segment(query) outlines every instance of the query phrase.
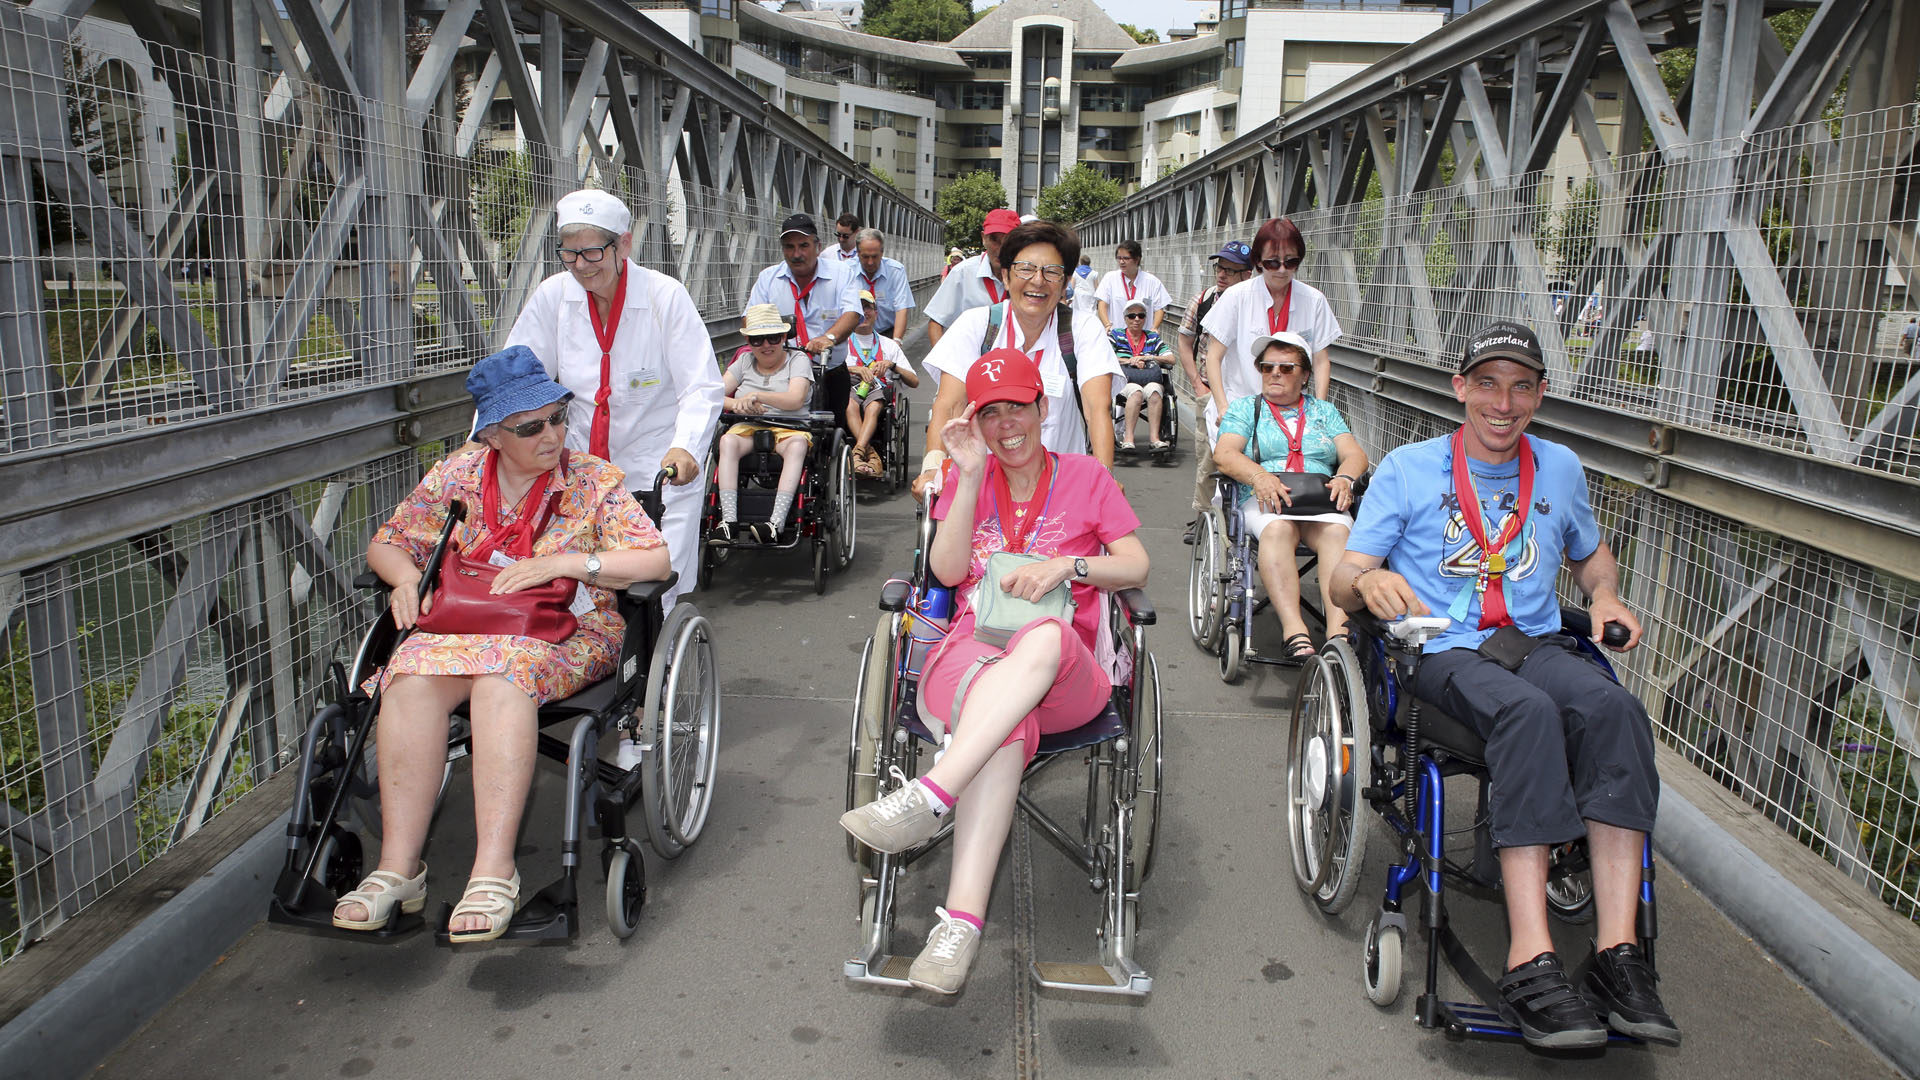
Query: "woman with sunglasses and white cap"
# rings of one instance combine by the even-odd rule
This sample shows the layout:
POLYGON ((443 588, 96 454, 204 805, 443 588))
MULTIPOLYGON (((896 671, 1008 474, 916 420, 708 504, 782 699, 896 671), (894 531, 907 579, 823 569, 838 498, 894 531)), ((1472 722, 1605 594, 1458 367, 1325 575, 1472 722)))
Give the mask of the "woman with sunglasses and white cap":
POLYGON ((672 467, 660 528, 679 579, 662 601, 667 609, 696 579, 703 484, 700 462, 712 441, 722 399, 721 381, 708 331, 686 288, 674 278, 634 263, 630 212, 618 197, 603 191, 581 189, 556 202, 557 255, 565 270, 542 281, 527 301, 508 336, 508 344, 531 347, 550 376, 575 394, 568 417, 567 445, 609 460, 625 472, 629 490, 650 484, 661 469, 672 467))
POLYGON ((368 544, 367 565, 389 586, 393 620, 402 631, 419 627, 400 642, 380 677, 385 683, 377 725, 382 832, 379 864, 333 911, 335 927, 369 932, 386 926, 395 906, 410 914, 425 906, 427 868, 420 859, 446 763, 450 711, 465 702, 470 713, 476 843, 469 882, 448 926, 454 943, 499 938, 520 905, 520 883, 514 851, 538 751, 538 705, 572 695, 613 672, 625 630, 615 597, 630 583, 665 578, 670 564, 660 536, 623 482, 620 470, 593 455, 569 453, 565 446, 573 393, 547 376, 539 359, 526 347, 512 346, 477 363, 465 381, 478 409, 476 441, 435 465, 368 544), (422 603, 417 596, 423 570, 447 520, 452 499, 470 508, 452 538, 465 559, 501 566, 490 593, 505 596, 567 579, 577 628, 560 642, 513 633, 430 628, 437 592, 422 603))
MULTIPOLYGON (((1350 512, 1355 484, 1368 468, 1368 457, 1334 406, 1303 391, 1314 368, 1307 341, 1293 330, 1257 337, 1248 349, 1262 380, 1262 392, 1235 400, 1220 422, 1213 454, 1220 473, 1238 482, 1241 497, 1238 509, 1247 532, 1259 540, 1258 572, 1284 634, 1281 659, 1298 662, 1312 655, 1314 648, 1301 612, 1299 571, 1295 562, 1296 546, 1303 541, 1317 552, 1324 568, 1339 565, 1353 524, 1350 512), (1277 473, 1328 474, 1327 490, 1334 508, 1316 513, 1295 510, 1292 491, 1277 473)), ((1330 572, 1320 574, 1328 638, 1345 632, 1345 611, 1329 596, 1330 572)))

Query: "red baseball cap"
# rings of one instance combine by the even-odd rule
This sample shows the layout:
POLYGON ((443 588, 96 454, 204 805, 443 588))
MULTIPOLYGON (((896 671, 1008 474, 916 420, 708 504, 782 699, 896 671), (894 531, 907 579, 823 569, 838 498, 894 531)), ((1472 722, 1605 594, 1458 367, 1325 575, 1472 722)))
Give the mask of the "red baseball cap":
POLYGON ((1017 349, 1003 347, 989 351, 973 364, 966 378, 967 400, 973 405, 981 407, 1000 402, 1028 404, 1038 400, 1045 391, 1038 367, 1032 359, 1017 349))
POLYGON ((990 211, 985 218, 982 230, 982 236, 997 233, 1009 233, 1021 224, 1019 216, 1009 209, 1001 208, 990 211))

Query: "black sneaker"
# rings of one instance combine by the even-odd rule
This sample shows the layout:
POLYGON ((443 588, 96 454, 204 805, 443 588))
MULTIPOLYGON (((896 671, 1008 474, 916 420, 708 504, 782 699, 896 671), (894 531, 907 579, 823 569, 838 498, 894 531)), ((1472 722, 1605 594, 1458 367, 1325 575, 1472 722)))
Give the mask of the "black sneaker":
POLYGON ((709 531, 707 539, 707 545, 718 547, 730 546, 734 542, 737 523, 728 521, 722 521, 715 524, 709 531))
POLYGON ((1582 985, 1596 1012, 1616 1031, 1635 1038, 1676 1047, 1681 1043, 1681 1033, 1661 1002, 1656 987, 1658 976, 1639 947, 1632 943, 1623 943, 1607 950, 1595 952, 1582 985))
POLYGON ((1607 1028, 1584 997, 1571 986, 1555 953, 1548 950, 1503 975, 1497 984, 1501 995, 1499 1011, 1506 1020, 1520 1029, 1527 1044, 1541 1048, 1566 1050, 1604 1047, 1608 1037, 1607 1028))
POLYGON ((1194 545, 1197 541, 1198 525, 1198 520, 1197 518, 1186 524, 1183 534, 1183 543, 1188 546, 1194 545))

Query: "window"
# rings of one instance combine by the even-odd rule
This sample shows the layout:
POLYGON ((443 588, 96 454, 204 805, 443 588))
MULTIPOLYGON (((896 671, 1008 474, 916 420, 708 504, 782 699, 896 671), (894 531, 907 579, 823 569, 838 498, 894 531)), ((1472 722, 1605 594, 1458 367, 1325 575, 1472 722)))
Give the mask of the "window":
POLYGON ((1237 106, 1222 106, 1218 111, 1218 119, 1220 131, 1223 138, 1231 138, 1236 130, 1237 118, 1237 106))
POLYGON ((1077 70, 1111 70, 1116 57, 1111 55, 1099 55, 1075 54, 1073 67, 1077 70))
POLYGON ((1144 108, 1148 100, 1149 88, 1142 86, 1083 84, 1079 85, 1080 107, 1083 112, 1137 112, 1144 108))
POLYGON ((1116 127, 1083 125, 1078 128, 1078 145, 1081 150, 1126 151, 1132 148, 1137 129, 1128 127, 1116 127))
POLYGON ((1220 12, 1220 19, 1225 20, 1246 17, 1248 8, 1248 0, 1224 0, 1220 12))
POLYGON ((731 19, 735 17, 734 0, 701 0, 700 10, 702 15, 716 18, 731 19))
POLYGON ((1225 46, 1225 56, 1224 67, 1229 70, 1243 68, 1244 64, 1246 43, 1244 39, 1235 39, 1227 42, 1225 46))
POLYGON ((1003 145, 1003 133, 1001 124, 956 124, 955 140, 958 145, 965 147, 999 147, 1003 145))
POLYGON ((1197 132, 1199 116, 1196 112, 1171 118, 1168 122, 1171 134, 1191 134, 1197 132))
POLYGON ((702 51, 707 59, 718 65, 725 66, 731 66, 731 56, 732 42, 723 38, 704 38, 702 45, 702 51))

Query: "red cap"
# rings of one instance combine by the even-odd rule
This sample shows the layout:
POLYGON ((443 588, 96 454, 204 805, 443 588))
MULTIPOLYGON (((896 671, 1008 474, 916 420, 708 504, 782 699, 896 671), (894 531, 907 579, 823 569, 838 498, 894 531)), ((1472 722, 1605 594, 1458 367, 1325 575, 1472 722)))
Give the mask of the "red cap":
POLYGON ((1044 391, 1039 369, 1033 360, 1017 349, 1003 347, 991 350, 974 363, 966 378, 967 400, 978 408, 1000 401, 1027 404, 1038 400, 1044 391))
POLYGON ((1009 209, 1001 208, 990 211, 985 218, 982 230, 982 236, 997 233, 1009 233, 1021 224, 1019 216, 1009 209))

